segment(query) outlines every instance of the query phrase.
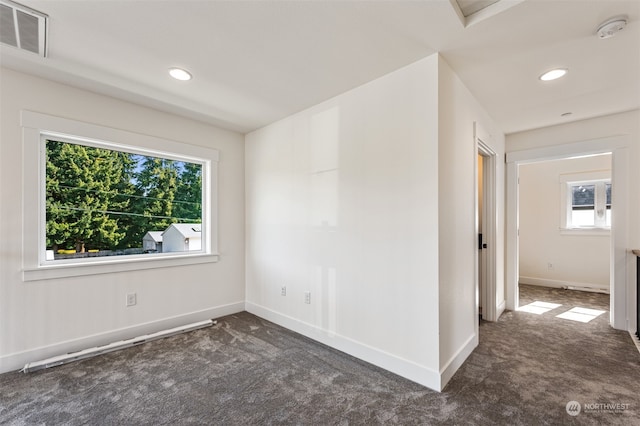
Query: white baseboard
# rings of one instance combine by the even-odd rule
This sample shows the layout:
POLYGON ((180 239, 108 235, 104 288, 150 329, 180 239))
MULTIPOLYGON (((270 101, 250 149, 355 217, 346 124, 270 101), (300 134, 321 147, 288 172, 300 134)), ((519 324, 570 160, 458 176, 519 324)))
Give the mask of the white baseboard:
POLYGON ((216 307, 158 320, 106 332, 83 337, 6 355, 0 357, 0 373, 12 371, 21 369, 25 364, 60 355, 135 337, 153 333, 163 330, 209 319, 213 319, 244 311, 244 301, 216 307))
POLYGON ((384 369, 434 390, 441 391, 442 387, 441 375, 436 371, 402 358, 329 331, 320 328, 316 326, 282 314, 262 306, 247 301, 245 307, 248 312, 303 335, 333 348, 384 369))
POLYGON ((633 340, 633 344, 636 345, 636 350, 637 348, 639 353, 640 351, 640 338, 639 340, 637 335, 636 337, 636 332, 634 331, 629 330, 629 336, 631 336, 631 340, 633 340))
POLYGON ((504 299, 503 301, 499 303, 496 310, 497 310, 496 315, 496 319, 499 319, 502 314, 505 311, 506 307, 506 302, 504 299))
POLYGON ((636 333, 630 330, 629 329, 629 333, 633 342, 640 353, 640 339, 634 334, 636 333))
POLYGON ((596 290, 609 292, 610 289, 609 286, 600 284, 592 283, 585 283, 564 281, 522 276, 519 276, 519 284, 525 284, 532 285, 555 288, 577 287, 586 288, 591 288, 596 290))
POLYGON ((441 378, 441 388, 443 389, 456 372, 472 352, 478 345, 479 341, 478 336, 475 332, 472 336, 470 336, 460 349, 452 356, 441 370, 440 376, 441 378))

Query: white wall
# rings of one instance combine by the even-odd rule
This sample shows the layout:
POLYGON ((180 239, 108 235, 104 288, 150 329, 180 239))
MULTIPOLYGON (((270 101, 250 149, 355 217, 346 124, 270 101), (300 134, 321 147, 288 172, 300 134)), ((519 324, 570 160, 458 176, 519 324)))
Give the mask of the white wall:
POLYGON ((520 263, 520 283, 561 287, 565 285, 572 285, 609 290, 610 268, 610 236, 608 232, 599 234, 561 231, 561 190, 560 176, 564 174, 574 174, 611 169, 611 155, 602 155, 593 157, 559 160, 521 165, 519 170, 520 186, 520 263), (548 268, 548 263, 552 263, 552 268, 548 268))
MULTIPOLYGON (((477 158, 472 124, 477 120, 493 131, 492 144, 501 159, 504 152, 504 137, 440 56, 434 55, 246 136, 247 302, 248 310, 439 391, 477 343, 475 307, 476 288, 474 258, 476 251, 474 164, 477 158), (306 291, 311 292, 311 305, 303 303, 306 291), (281 286, 287 286, 286 296, 281 296, 281 286)), ((497 198, 503 200, 504 170, 500 164, 497 198)), ((498 254, 502 271, 503 235, 500 230, 498 254)), ((499 272, 499 299, 504 301, 503 276, 499 272)), ((504 224, 500 202, 498 224, 504 224)))
POLYGON ((247 310, 269 319, 430 387, 439 389, 438 318, 438 231, 437 56, 432 56, 246 136, 247 310), (304 304, 304 294, 311 291, 311 304, 304 304), (281 286, 287 286, 287 296, 281 296, 281 286))
POLYGON ((244 147, 242 135, 154 110, 2 68, 0 72, 1 99, 0 162, 0 299, 0 372, 19 368, 27 362, 160 329, 244 310, 244 147), (36 207, 23 204, 22 176, 37 170, 23 170, 20 110, 28 110, 220 150, 219 177, 219 262, 196 265, 48 280, 23 282, 21 278, 23 211, 36 207), (125 308, 125 295, 131 292, 137 292, 137 306, 125 308))
POLYGON ((477 254, 477 242, 475 192, 476 165, 478 160, 474 137, 474 121, 491 135, 485 141, 497 155, 496 209, 497 215, 496 255, 497 259, 496 272, 496 306, 504 306, 504 162, 504 135, 445 61, 441 59, 439 65, 439 194, 438 202, 439 220, 439 270, 440 368, 445 378, 451 376, 477 343, 476 328, 476 293, 475 258, 477 254))

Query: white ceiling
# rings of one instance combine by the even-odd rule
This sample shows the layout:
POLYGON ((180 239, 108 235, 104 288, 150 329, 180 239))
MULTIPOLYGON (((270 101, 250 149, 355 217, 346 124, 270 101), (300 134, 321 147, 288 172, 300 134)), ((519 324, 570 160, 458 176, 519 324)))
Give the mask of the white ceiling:
POLYGON ((0 51, 2 65, 243 132, 253 130, 327 99, 439 51, 497 123, 507 133, 640 108, 640 0, 503 0, 470 16, 465 28, 456 0, 394 1, 289 1, 83 0, 23 0, 19 1, 50 16, 49 55, 45 59, 3 45, 0 51), (594 35, 598 24, 620 13, 629 15, 629 26, 616 37, 602 41, 594 35), (570 69, 565 78, 547 84, 538 80, 538 75, 556 66, 570 69), (168 67, 182 66, 194 74, 194 80, 180 83, 167 76, 168 67), (574 113, 568 117, 560 117, 564 112, 574 113))

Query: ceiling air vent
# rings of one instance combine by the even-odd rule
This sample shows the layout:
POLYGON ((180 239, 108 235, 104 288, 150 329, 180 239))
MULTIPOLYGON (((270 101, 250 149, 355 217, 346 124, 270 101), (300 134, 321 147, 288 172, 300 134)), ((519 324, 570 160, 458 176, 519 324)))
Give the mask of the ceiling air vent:
POLYGON ((48 16, 47 15, 9 0, 0 0, 0 42, 44 57, 46 56, 46 38, 48 16))

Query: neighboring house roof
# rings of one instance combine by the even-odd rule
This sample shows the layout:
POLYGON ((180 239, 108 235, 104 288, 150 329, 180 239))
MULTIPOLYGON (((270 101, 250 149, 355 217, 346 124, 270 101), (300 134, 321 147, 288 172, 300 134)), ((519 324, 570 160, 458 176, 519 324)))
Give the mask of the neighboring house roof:
POLYGON ((170 228, 174 228, 181 234, 186 238, 201 238, 201 223, 184 223, 182 224, 173 224, 168 227, 164 232, 166 233, 170 228))
POLYGON ((161 243, 163 240, 163 236, 162 238, 163 231, 148 231, 143 238, 143 239, 147 237, 148 236, 150 236, 153 241, 157 243, 161 243))

